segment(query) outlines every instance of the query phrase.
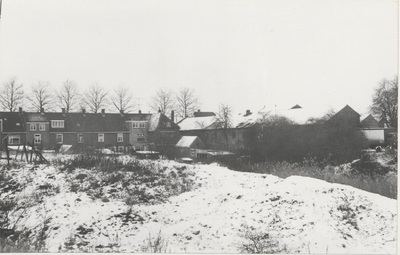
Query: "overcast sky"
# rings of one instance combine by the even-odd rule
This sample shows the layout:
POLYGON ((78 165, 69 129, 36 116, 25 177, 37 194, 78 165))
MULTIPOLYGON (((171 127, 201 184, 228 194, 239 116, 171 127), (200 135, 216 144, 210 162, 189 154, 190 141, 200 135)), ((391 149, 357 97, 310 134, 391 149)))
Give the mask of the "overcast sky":
POLYGON ((67 78, 76 81, 82 91, 95 82, 111 90, 122 84, 130 86, 135 97, 140 99, 141 111, 149 112, 148 102, 160 87, 165 87, 176 91, 181 87, 194 87, 204 111, 217 111, 220 103, 230 104, 236 112, 256 111, 263 107, 270 108, 285 108, 298 104, 304 107, 341 108, 348 104, 361 114, 368 111, 374 88, 380 80, 393 78, 398 71, 398 2, 394 0, 327 0, 321 1, 287 0, 96 0, 3 0, 0 24, 0 83, 14 76, 27 88, 39 80, 49 81, 56 90, 67 78))

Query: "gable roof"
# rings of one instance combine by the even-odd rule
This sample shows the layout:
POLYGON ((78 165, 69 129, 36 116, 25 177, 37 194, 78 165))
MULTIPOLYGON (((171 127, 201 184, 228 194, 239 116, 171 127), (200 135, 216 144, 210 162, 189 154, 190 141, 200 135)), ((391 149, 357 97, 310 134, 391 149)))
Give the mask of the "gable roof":
POLYGON ((361 126, 364 127, 379 127, 379 124, 377 120, 370 114, 368 116, 361 121, 361 126))
POLYGON ((178 129, 181 127, 175 123, 165 115, 161 113, 154 113, 156 114, 151 114, 151 116, 149 119, 149 126, 148 131, 154 131, 158 129, 166 129, 164 128, 173 129, 178 129), (171 126, 169 127, 168 128, 166 122, 169 122, 171 126))
POLYGON ((195 141, 200 142, 204 147, 204 143, 197 137, 199 136, 182 136, 181 138, 175 146, 178 147, 191 147, 192 145, 195 141))

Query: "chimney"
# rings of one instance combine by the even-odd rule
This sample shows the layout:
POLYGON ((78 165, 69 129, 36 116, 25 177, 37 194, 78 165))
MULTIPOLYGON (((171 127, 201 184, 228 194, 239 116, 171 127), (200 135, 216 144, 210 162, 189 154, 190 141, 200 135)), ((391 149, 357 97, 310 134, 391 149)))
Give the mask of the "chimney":
POLYGON ((103 116, 104 118, 105 116, 105 109, 101 109, 101 113, 103 116))
POLYGON ((44 114, 42 113, 44 113, 44 108, 42 106, 40 109, 40 113, 44 114))
POLYGON ((65 108, 62 108, 62 114, 65 114, 65 108))
POLYGON ((172 110, 171 113, 171 120, 174 124, 174 110, 172 110))
POLYGON ((246 114, 243 116, 248 116, 252 114, 250 110, 246 110, 246 114))
POLYGON ((141 114, 141 110, 139 110, 138 113, 141 114))
POLYGON ((124 114, 124 110, 120 110, 120 114, 124 114))
POLYGON ((19 107, 19 112, 22 113, 23 112, 23 108, 21 107, 19 107))
POLYGON ((200 112, 200 109, 198 109, 198 112, 200 112))
POLYGON ((82 109, 82 113, 85 114, 86 112, 86 111, 83 107, 82 109))

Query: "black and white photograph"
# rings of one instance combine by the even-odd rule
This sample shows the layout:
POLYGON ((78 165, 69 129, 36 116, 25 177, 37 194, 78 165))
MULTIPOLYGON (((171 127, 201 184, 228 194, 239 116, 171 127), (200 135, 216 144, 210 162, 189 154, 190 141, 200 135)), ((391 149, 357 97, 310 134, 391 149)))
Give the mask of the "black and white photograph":
POLYGON ((0 253, 155 253, 230 254, 249 253, 282 254, 398 254, 398 135, 399 3, 394 0, 4 0, 0 0, 0 253))

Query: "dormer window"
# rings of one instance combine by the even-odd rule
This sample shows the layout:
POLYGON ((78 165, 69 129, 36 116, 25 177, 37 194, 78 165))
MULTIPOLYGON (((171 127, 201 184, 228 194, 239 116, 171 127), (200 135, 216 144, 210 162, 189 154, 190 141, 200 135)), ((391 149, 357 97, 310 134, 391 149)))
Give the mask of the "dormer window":
POLYGON ((146 121, 135 121, 132 123, 132 127, 135 128, 145 128, 146 126, 146 121))
POLYGON ((64 128, 64 120, 52 120, 51 123, 51 127, 54 128, 64 128))

